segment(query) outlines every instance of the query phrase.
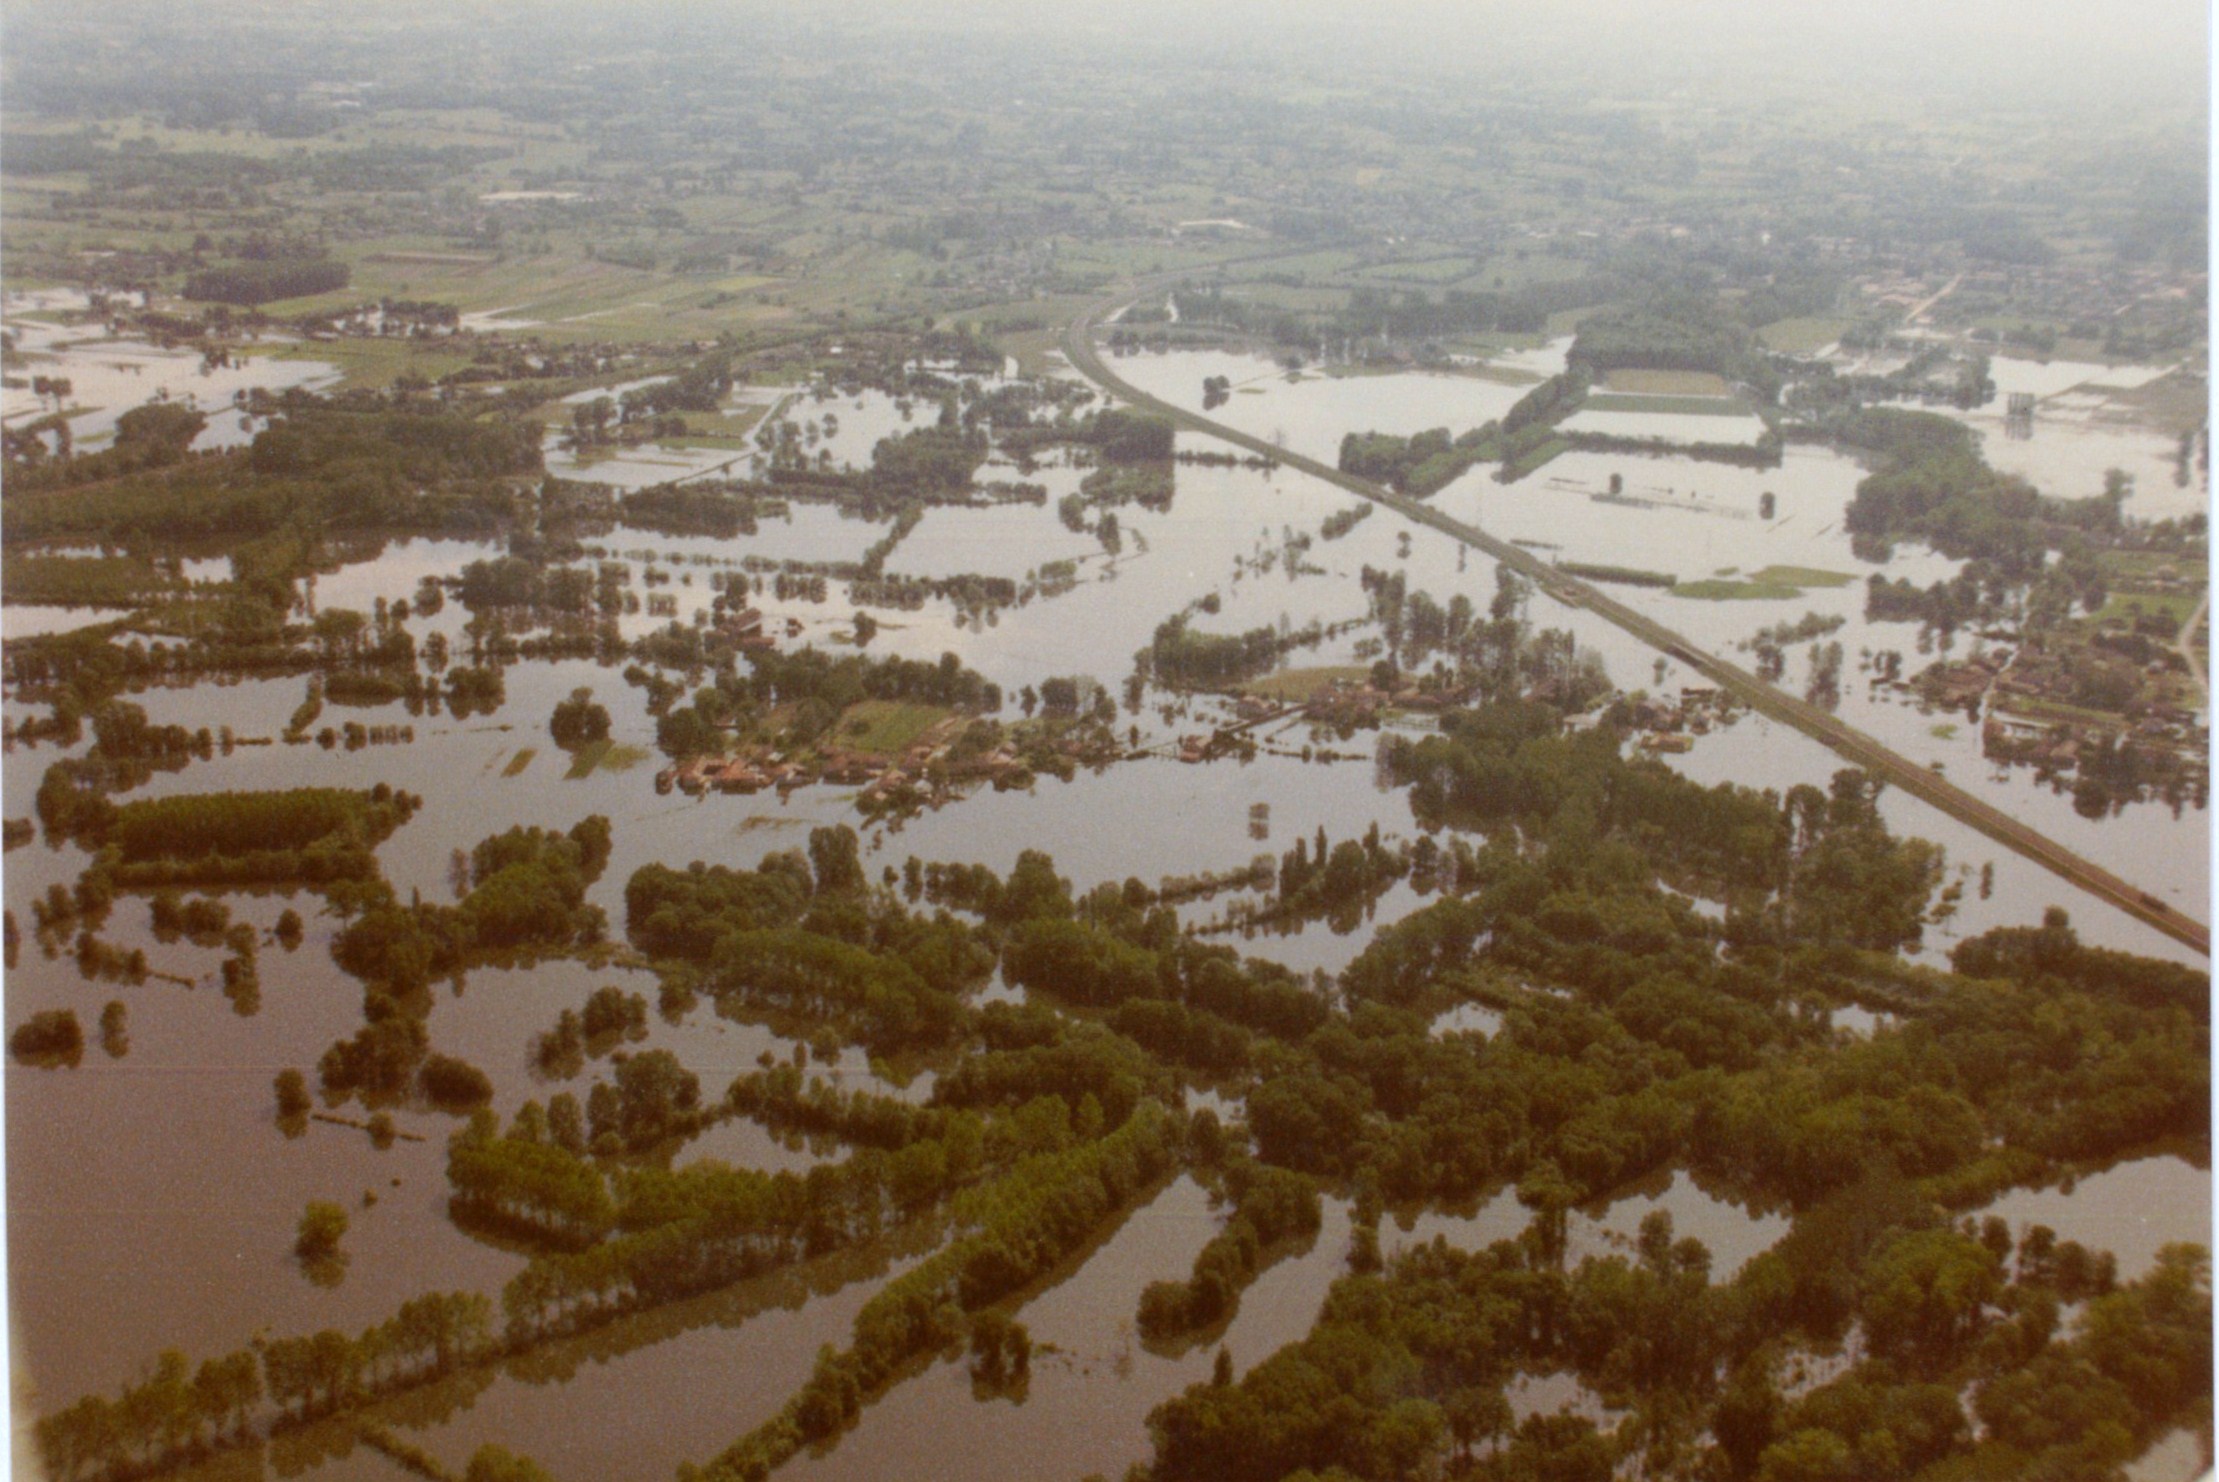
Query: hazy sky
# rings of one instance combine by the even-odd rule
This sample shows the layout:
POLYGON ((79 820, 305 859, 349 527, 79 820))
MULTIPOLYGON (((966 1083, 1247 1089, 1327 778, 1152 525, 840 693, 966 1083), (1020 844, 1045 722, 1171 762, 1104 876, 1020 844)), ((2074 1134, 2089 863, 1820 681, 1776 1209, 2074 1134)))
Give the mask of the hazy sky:
MULTIPOLYGON (((891 29, 1012 33, 1075 51, 1183 56, 1243 66, 1299 68, 1311 82, 1343 74, 1374 87, 1398 70, 1435 79, 1468 74, 1476 83, 1513 79, 1610 95, 1676 94, 1721 102, 1849 85, 1858 95, 1939 104, 2031 104, 2096 118, 2154 108, 2206 113, 2211 65, 2207 0, 1529 0, 375 0, 106 0, 92 13, 111 23, 137 13, 172 34, 181 24, 197 35, 268 25, 298 34, 326 17, 340 30, 405 28, 412 13, 439 27, 482 23, 489 34, 558 36, 581 17, 600 36, 653 44, 714 31, 737 43, 793 27, 870 36, 891 29)), ((82 0, 12 0, 10 12, 26 21, 83 15, 82 0)))

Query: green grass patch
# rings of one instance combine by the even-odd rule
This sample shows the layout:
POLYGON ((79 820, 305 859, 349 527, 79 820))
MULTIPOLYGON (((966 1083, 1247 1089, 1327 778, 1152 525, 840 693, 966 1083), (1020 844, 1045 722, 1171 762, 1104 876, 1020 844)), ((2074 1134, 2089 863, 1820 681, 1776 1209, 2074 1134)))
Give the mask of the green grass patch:
POLYGON ((1939 723, 1929 728, 1929 735, 1935 739, 1946 740, 1954 739, 1958 733, 1959 727, 1953 723, 1939 723))
POLYGON ((1581 562, 1558 562, 1556 569, 1568 575, 1584 580, 1655 588, 1678 589, 1677 578, 1672 574, 1640 569, 1581 562))
POLYGON ((2168 552, 2110 550, 2098 553, 2099 563, 2107 576, 2126 582, 2168 580, 2184 581, 2200 587, 2207 581, 2207 562, 2200 557, 2168 552))
POLYGON ((387 390, 404 376, 413 375, 434 382, 473 363, 467 355, 430 348, 400 338, 360 337, 297 343, 271 348, 265 352, 275 359, 328 363, 340 372, 343 387, 387 390))
POLYGON ((1501 475, 1501 481, 1507 483, 1529 475, 1569 448, 1571 444, 1567 438, 1552 437, 1505 466, 1501 475))
POLYGON ((1468 350, 1476 353, 1489 354, 1536 350, 1545 348, 1548 341, 1544 334, 1503 331, 1489 331, 1463 335, 1450 342, 1452 348, 1468 350))
POLYGON ((1552 312, 1546 318, 1546 333, 1552 337, 1575 333, 1584 318, 1610 307, 1605 303, 1552 312))
POLYGON ((1791 599, 1801 595, 1801 589, 1796 586, 1775 582, 1710 578, 1673 585, 1670 590, 1672 596, 1711 601, 1740 600, 1776 600, 1791 599))
POLYGON ((583 745, 571 754, 570 764, 565 773, 565 781, 582 780, 597 771, 621 772, 629 770, 648 758, 649 754, 644 748, 617 743, 605 739, 583 745))
POLYGON ((2096 626, 2110 624, 2131 627, 2138 618, 2163 617, 2171 629, 2177 631, 2196 610, 2198 599, 2196 594, 2171 592, 2160 593, 2121 591, 2110 591, 2103 606, 2086 621, 2096 626))
POLYGON ((1749 574, 1746 578, 1733 579, 1736 568, 1724 568, 1712 578, 1677 584, 1672 589, 1672 595, 1700 600, 1780 600, 1800 596, 1807 587, 1837 588, 1849 585, 1856 579, 1852 576, 1816 568, 1774 565, 1749 574))
POLYGON ((1485 265, 1472 257, 1457 255, 1417 260, 1382 263, 1356 270, 1349 276, 1370 281, 1398 281, 1431 284, 1453 283, 1471 276, 1485 265))
POLYGON ((948 708, 900 701, 868 700, 849 707, 830 735, 835 744, 851 750, 882 755, 896 754, 914 743, 931 725, 950 714, 948 708))
POLYGON ((1059 346, 1060 334, 1054 329, 1035 329, 1031 330, 1003 332, 995 335, 994 343, 1003 353, 1015 359, 1020 377, 1038 377, 1049 373, 1049 354, 1059 346))
POLYGON ((1757 331, 1758 338, 1767 349, 1783 354, 1812 354, 1837 341, 1850 326, 1851 321, 1841 318, 1817 316, 1784 319, 1765 326, 1757 331))
POLYGON ((2121 720, 2118 713, 2098 710, 2040 697, 2021 694, 1997 697, 1995 709, 2001 713, 2025 719, 2052 722, 2115 725, 2121 720))
POLYGON ((1279 701, 1308 702, 1335 682, 1361 683, 1367 681, 1371 671, 1365 666, 1341 665, 1288 669, 1266 676, 1245 686, 1248 692, 1259 697, 1279 701))
POLYGON ((9 603, 109 607, 133 607, 177 589, 177 582, 142 559, 130 557, 67 557, 10 555, 0 560, 0 599, 9 603))
POLYGON ((1788 565, 1770 565, 1752 574, 1751 581, 1791 585, 1807 588, 1838 588, 1850 585, 1857 579, 1852 575, 1823 569, 1788 565))
POLYGON ((527 747, 518 750, 502 770, 502 777, 514 777, 522 773, 531 763, 537 755, 537 748, 527 747))

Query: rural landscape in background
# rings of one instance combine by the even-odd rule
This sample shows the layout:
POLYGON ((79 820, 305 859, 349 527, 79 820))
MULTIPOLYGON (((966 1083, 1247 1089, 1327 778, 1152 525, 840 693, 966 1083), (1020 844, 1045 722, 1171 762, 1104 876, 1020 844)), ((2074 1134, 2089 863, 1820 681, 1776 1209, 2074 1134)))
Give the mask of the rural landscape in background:
POLYGON ((0 33, 0 817, 4 817, 7 1265, 15 1474, 75 1482, 1000 1479, 1824 1482, 2195 1477, 2211 1462, 2207 13, 2192 3, 1831 7, 1566 5, 25 4, 0 33))

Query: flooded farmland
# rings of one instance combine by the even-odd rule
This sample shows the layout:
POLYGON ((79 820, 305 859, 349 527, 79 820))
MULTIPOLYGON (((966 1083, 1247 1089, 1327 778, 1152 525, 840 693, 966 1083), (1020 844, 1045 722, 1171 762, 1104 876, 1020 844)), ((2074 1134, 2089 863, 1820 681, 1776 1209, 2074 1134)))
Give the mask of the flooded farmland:
MULTIPOLYGON (((1247 723, 1233 696, 1162 682, 1138 664, 1174 616, 1205 636, 1292 635, 1276 667, 1366 675, 1384 650, 1366 584, 1389 572, 1412 592, 1484 610, 1501 588, 1489 557, 1384 512, 1332 531, 1353 497, 1284 467, 1180 463, 1168 501, 1119 509, 1113 538, 1059 506, 1084 488, 1084 462, 993 459, 980 477, 1038 482, 1044 498, 934 507, 907 525, 797 493, 733 536, 604 528, 578 565, 621 568, 648 600, 610 616, 625 646, 726 622, 731 581, 781 649, 962 665, 1010 699, 1076 680, 1110 712, 1115 749, 1055 775, 952 789, 927 810, 872 810, 863 784, 820 777, 740 794, 669 787, 665 698, 628 671, 630 652, 509 661, 492 710, 467 716, 399 697, 332 703, 321 713, 379 742, 285 737, 323 688, 300 675, 163 680, 130 691, 151 726, 220 729, 235 746, 133 779, 118 801, 383 784, 424 801, 374 852, 381 877, 411 910, 468 900, 471 849, 512 827, 561 833, 596 815, 611 823, 606 863, 580 897, 607 925, 598 948, 480 959, 435 978, 410 1006, 431 1050, 481 1071, 493 1125, 614 1083, 631 1058, 666 1052, 714 1110, 737 1078, 817 1058, 810 1082, 936 1106, 941 1065, 895 1082, 864 1048, 676 991, 628 939, 628 882, 651 865, 757 871, 852 826, 864 881, 894 883, 914 864, 975 865, 1013 876, 1028 850, 1048 853, 1073 894, 1278 867, 1297 844, 1407 851, 1445 839, 1386 778, 1380 739, 1442 734, 1422 708, 1359 731, 1277 714, 1244 745, 1202 759, 1188 742, 1247 723), (561 1017, 607 989, 647 1004, 638 1031, 558 1074, 540 1052, 561 1017), (764 577, 859 561, 929 594, 876 610, 844 582, 780 588, 764 577), (606 746, 589 758, 552 744, 547 717, 579 690, 606 711, 606 746), (992 577, 1022 595, 982 608, 931 586, 992 577)), ((364 1017, 365 986, 333 959, 354 909, 298 890, 225 895, 260 947, 258 992, 230 992, 222 949, 154 928, 145 892, 121 893, 98 928, 102 942, 144 955, 150 978, 115 987, 82 970, 64 930, 28 942, 9 978, 9 1024, 67 1005, 88 1020, 121 1003, 129 1043, 7 1080, 18 1393, 36 1410, 133 1383, 165 1347, 206 1355, 292 1333, 366 1328, 436 1282, 496 1304, 532 1257, 528 1245, 451 1219, 448 1155, 458 1116, 397 1100, 383 1145, 336 1094, 299 1128, 278 1125, 271 1078, 315 1067, 364 1017), (312 1281, 293 1253, 298 1212, 326 1199, 347 1208, 346 1261, 312 1281), (284 909, 308 918, 297 945, 277 946, 284 909)), ((1661 574, 1622 598, 1710 651, 1740 653, 1771 625, 1812 615, 1846 657, 1836 714, 2193 916, 2210 894, 2205 798, 2139 802, 2094 818, 2030 772, 1987 763, 1977 713, 1952 719, 1881 678, 1878 656, 1929 651, 1917 624, 1867 617, 1869 579, 1944 580, 1957 564, 1911 544, 1869 560, 1842 526, 1864 468, 1842 452, 1795 444, 1774 468, 1575 450, 1509 486, 1476 468, 1434 495, 1434 507, 1563 564, 1661 574)), ((780 1477, 1115 1475, 1149 1457, 1148 1416, 1229 1361, 1236 1376, 1304 1337, 1350 1261, 1353 1191, 1331 1187, 1317 1234, 1269 1254, 1229 1318, 1187 1343, 1143 1342, 1134 1315, 1149 1283, 1181 1280, 1230 1215, 1189 1172, 1160 1181, 1073 1254, 1002 1301, 1034 1345, 1023 1385, 988 1385, 952 1350, 915 1355, 829 1445, 799 1451, 780 1477)), ((482 1444, 528 1438, 578 1476, 663 1477, 770 1423, 871 1301, 932 1252, 899 1235, 559 1339, 368 1409, 368 1418, 458 1473, 482 1444), (674 1422, 652 1399, 689 1385, 712 1397, 674 1422)), ((1489 375, 1295 375, 1224 350, 1125 357, 1119 369, 1168 399, 1197 405, 1206 378, 1230 378, 1227 423, 1330 462, 1345 433, 1480 425, 1562 365, 1563 339, 1489 375)), ((1904 955, 1942 969, 1954 945, 2064 906, 2082 943, 2201 967, 2202 957, 1904 793, 1877 804, 1888 828, 1941 846, 1946 896, 1904 955)), ((358 542, 297 584, 301 617, 381 611, 460 658, 489 645, 489 625, 446 592, 511 552, 504 541, 447 535, 358 542)), ((2153 1156, 1999 1199, 1985 1210, 2114 1252, 2132 1280, 2170 1239, 2208 1240, 2209 1168, 2153 1156)), ((1173 926, 1280 968, 1323 997, 1384 929, 1418 918, 1443 891, 1399 876, 1338 917, 1278 911, 1251 885, 1179 904, 1173 926)), ((1707 1249, 1721 1283, 1786 1236, 1793 1211, 1756 1207, 1664 1166, 1571 1211, 1563 1261, 1627 1254, 1652 1211, 1707 1249)), ((832 1178, 857 1156, 845 1142, 720 1111, 671 1144, 612 1167, 832 1178)), ((1660 754, 1684 778, 1774 790, 1825 785, 1842 762, 1802 733, 1744 712, 1660 754)), ((768 425, 802 427, 821 467, 858 469, 919 416, 901 397, 782 397, 768 425)), ((1434 1242, 1471 1254, 1526 1232, 1534 1213, 1506 1186, 1470 1203, 1395 1206, 1379 1231, 1388 1258, 1434 1242)), ((1534 593, 1528 616, 1596 654, 1620 692, 1668 697, 1699 678, 1586 610, 1534 593)), ((753 455, 649 445, 604 458, 549 451, 549 472, 630 492, 722 472, 753 455)), ((70 890, 93 856, 55 837, 10 852, 11 901, 70 890)), ((17 744, 3 782, 8 818, 37 816, 45 766, 92 755, 84 739, 17 744)), ((1616 1416, 1567 1374, 1517 1378, 1514 1410, 1616 1416)), ((338 1429, 325 1456, 281 1474, 368 1480, 399 1465, 338 1429)), ((1500 1010, 1469 1002, 1431 1017, 1433 1038, 1476 1054, 1505 1031, 1500 1010)), ((9 606, 10 641, 77 627, 80 609, 9 606)), ((1895 1022, 1837 1006, 1844 1039, 1871 1040, 1895 1022)), ((972 1004, 1055 1003, 998 978, 972 1004)), ((1791 649, 1780 684, 1800 693, 1821 659, 1791 649)), ((1726 903, 1695 894, 1697 915, 1724 924, 1726 903)), ((1248 1120, 1237 1097, 1210 1100, 1228 1123, 1248 1120)))

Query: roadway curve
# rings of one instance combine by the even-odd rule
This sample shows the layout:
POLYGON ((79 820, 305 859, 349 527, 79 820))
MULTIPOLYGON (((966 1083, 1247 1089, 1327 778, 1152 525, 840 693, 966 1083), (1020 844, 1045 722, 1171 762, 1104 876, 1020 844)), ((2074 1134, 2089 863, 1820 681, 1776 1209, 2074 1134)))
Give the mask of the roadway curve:
POLYGON ((1095 326, 1118 308, 1187 274, 1147 279, 1085 307, 1063 331, 1062 350, 1075 369, 1118 398, 1172 420, 1177 425, 1265 456, 1378 504, 1480 550, 1528 578, 1558 600, 1593 611, 1658 650, 1690 666, 1752 708, 1807 733, 1869 773, 1885 779, 2041 865, 2078 888, 2112 904, 2208 957, 2210 952, 2209 926, 2175 909, 1821 709, 1790 696, 1737 665, 1695 647, 1689 640, 1589 584, 1546 564, 1527 551, 1410 498, 1151 396, 1121 378, 1103 361, 1094 342, 1095 326))

